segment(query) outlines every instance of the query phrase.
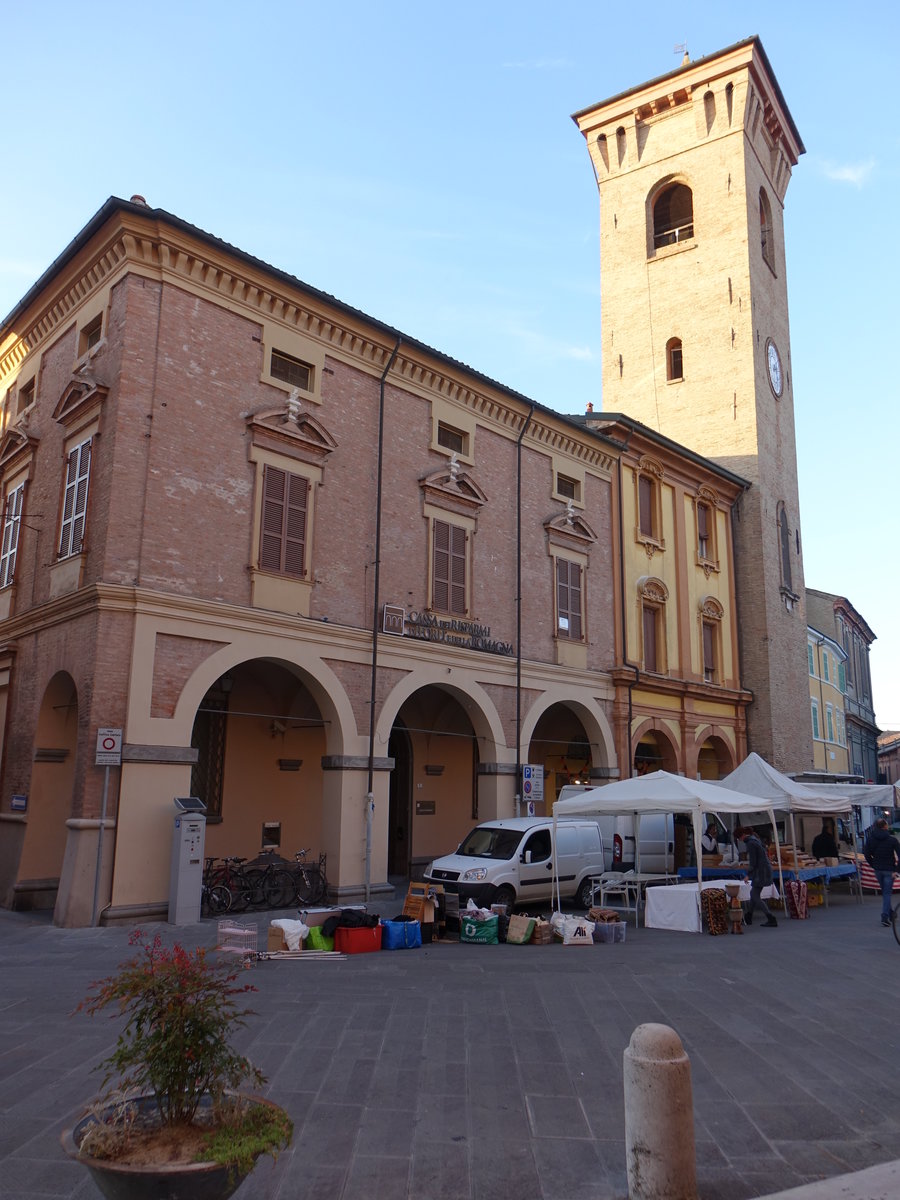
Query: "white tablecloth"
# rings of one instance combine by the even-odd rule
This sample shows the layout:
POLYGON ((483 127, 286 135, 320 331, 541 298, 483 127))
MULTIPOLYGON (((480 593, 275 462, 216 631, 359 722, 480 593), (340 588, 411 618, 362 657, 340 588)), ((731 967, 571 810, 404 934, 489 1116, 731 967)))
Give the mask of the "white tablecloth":
MULTIPOLYGON (((645 895, 644 924, 648 927, 697 932, 701 932, 701 920, 698 899, 698 883, 686 883, 672 886, 647 887, 645 895)), ((740 880, 739 898, 744 902, 750 899, 750 884, 740 880)), ((716 888, 723 889, 725 884, 736 881, 715 880, 703 882, 702 889, 716 888)))

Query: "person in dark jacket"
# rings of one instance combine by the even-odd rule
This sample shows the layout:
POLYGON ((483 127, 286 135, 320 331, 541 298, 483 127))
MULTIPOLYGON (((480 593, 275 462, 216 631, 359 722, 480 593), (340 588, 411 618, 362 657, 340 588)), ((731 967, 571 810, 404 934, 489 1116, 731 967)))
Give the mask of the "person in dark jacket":
POLYGON ((761 897, 761 891, 772 883, 773 875, 772 868, 766 850, 757 834, 751 829, 741 829, 736 835, 747 854, 748 872, 751 888, 750 902, 743 920, 746 925, 752 925, 753 914, 757 907, 767 919, 763 922, 764 927, 777 927, 777 920, 761 897))
POLYGON ((882 906, 881 921, 884 926, 891 925, 891 903, 894 873, 900 870, 900 842, 889 832, 887 822, 884 818, 879 818, 870 832, 864 847, 864 856, 867 862, 874 871, 882 892, 882 906))
POLYGON ((814 857, 819 860, 831 857, 835 858, 839 857, 839 849, 834 834, 834 826, 832 821, 824 819, 821 832, 814 838, 811 849, 814 857))

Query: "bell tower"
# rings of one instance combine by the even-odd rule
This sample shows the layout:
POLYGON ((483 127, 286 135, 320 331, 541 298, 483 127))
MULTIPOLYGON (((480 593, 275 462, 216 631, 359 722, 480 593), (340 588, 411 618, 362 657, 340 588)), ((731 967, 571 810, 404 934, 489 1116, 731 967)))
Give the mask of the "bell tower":
POLYGON ((805 149, 758 37, 692 63, 688 58, 675 71, 573 114, 591 155, 600 195, 603 410, 624 413, 749 480, 752 485, 738 502, 734 529, 742 680, 755 696, 748 713, 748 744, 780 770, 801 770, 813 762, 806 647, 807 639, 782 208, 792 169, 805 149))

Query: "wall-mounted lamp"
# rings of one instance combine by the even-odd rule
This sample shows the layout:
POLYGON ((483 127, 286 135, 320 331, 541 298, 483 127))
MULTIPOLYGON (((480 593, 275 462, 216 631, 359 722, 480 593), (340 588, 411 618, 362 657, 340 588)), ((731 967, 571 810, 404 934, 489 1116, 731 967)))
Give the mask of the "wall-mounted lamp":
POLYGON ((444 765, 426 764, 424 768, 426 776, 441 776, 444 770, 444 765))
POLYGON ((231 675, 227 673, 221 677, 219 681, 219 689, 226 694, 228 694, 233 690, 234 681, 231 675))

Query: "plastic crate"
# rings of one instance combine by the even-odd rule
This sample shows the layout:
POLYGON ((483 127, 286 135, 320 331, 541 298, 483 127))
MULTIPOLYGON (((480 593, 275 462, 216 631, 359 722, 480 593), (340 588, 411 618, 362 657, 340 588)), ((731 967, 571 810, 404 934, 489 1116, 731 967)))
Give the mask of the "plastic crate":
POLYGON ((217 930, 217 949, 222 952, 232 954, 243 959, 248 962, 257 957, 257 927, 255 923, 243 923, 226 919, 218 921, 217 930))
POLYGON ((335 930, 334 941, 334 950, 348 954, 355 954, 376 951, 380 951, 382 947, 382 928, 380 924, 371 928, 351 928, 339 927, 335 930))

